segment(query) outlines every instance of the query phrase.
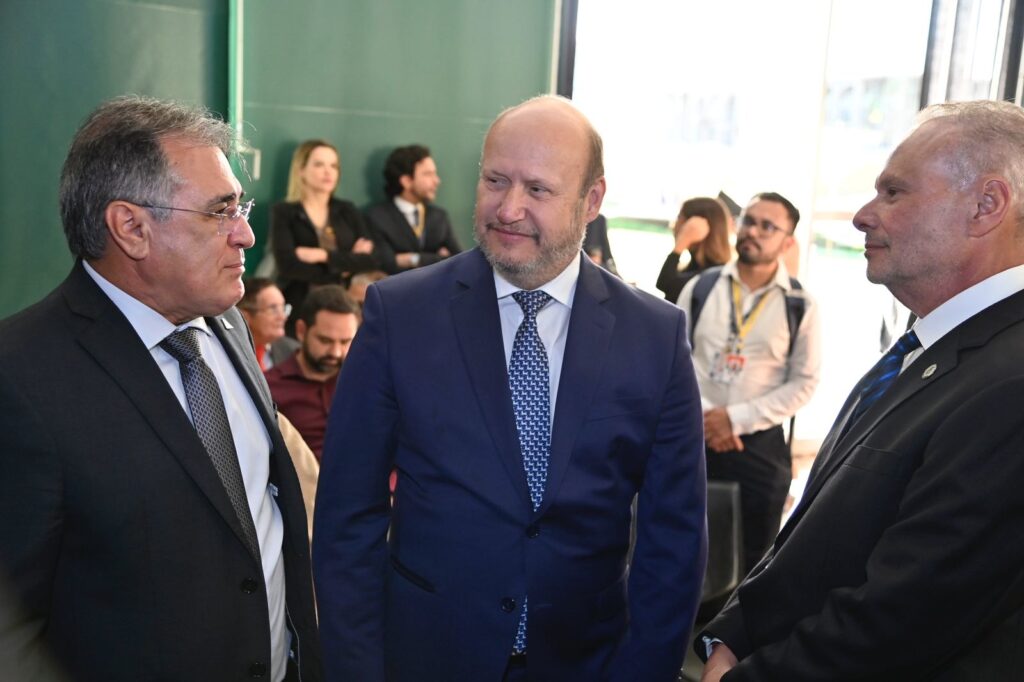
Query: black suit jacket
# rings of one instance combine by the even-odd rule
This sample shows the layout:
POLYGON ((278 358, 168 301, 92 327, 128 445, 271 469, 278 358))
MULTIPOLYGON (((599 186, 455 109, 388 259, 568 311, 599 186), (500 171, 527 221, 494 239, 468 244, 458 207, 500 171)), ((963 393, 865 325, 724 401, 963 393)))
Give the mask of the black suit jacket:
MULTIPOLYGON (((261 566, 247 549, 239 523, 213 465, 163 374, 127 320, 78 263, 62 285, 39 303, 0 324, 0 570, 17 600, 0 613, 0 651, 23 660, 52 653, 75 680, 239 680, 270 664, 268 608, 261 566)), ((272 440, 270 475, 284 522, 283 552, 289 625, 297 639, 303 680, 319 680, 320 659, 312 597, 305 515, 298 480, 277 426, 269 391, 256 364, 246 325, 233 307, 221 316, 207 319, 249 392, 272 440)), ((3 676, 26 680, 12 661, 4 661, 3 676)))
POLYGON ((352 274, 379 269, 381 262, 378 254, 357 254, 350 251, 358 238, 374 238, 364 224, 360 212, 352 203, 332 197, 329 203, 329 222, 335 233, 338 249, 330 253, 327 263, 306 263, 299 260, 295 253, 295 247, 319 247, 319 241, 315 229, 300 202, 280 202, 271 207, 270 238, 278 271, 278 283, 287 302, 295 308, 291 320, 297 319, 298 309, 309 290, 311 284, 344 284, 352 274))
POLYGON ((823 445, 802 502, 763 561, 750 574, 706 632, 721 638, 742 660, 724 680, 1020 680, 1024 667, 1024 432, 1022 349, 1024 345, 1024 295, 1022 291, 984 310, 952 330, 908 366, 888 391, 843 433, 856 399, 851 397, 823 445))
POLYGON ((444 258, 437 253, 442 247, 447 248, 451 255, 461 252, 462 248, 455 236, 447 214, 443 209, 431 204, 426 204, 424 220, 424 231, 422 244, 405 217, 391 199, 371 206, 365 212, 366 222, 375 238, 385 270, 390 274, 398 273, 402 269, 395 262, 396 253, 419 253, 421 266, 438 262, 444 258))

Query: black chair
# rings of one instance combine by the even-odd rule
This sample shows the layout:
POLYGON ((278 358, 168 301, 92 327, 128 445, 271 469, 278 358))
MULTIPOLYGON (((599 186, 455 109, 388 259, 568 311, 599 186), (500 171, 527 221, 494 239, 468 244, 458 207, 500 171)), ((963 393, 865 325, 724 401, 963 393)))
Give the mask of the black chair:
MULTIPOLYGON (((707 485, 707 509, 709 544, 708 562, 702 591, 701 608, 698 614, 698 624, 705 622, 716 614, 727 598, 739 584, 742 578, 742 528, 739 484, 735 482, 709 481, 707 485)), ((687 674, 684 669, 679 673, 678 682, 696 682, 697 678, 687 674)))

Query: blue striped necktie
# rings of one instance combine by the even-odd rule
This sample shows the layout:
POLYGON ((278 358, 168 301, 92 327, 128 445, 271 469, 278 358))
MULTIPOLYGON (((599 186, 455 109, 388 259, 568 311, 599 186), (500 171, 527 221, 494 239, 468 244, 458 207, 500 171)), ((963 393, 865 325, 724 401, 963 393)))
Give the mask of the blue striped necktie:
POLYGON ((922 345, 914 331, 910 330, 899 339, 869 372, 862 381, 863 386, 859 394, 859 400, 848 422, 848 426, 854 424, 864 412, 882 396, 900 374, 905 356, 922 345))
MULTIPOLYGON (((536 315, 552 298, 542 290, 513 292, 513 297, 523 310, 524 316, 515 336, 508 371, 517 432, 523 458, 533 511, 537 512, 541 503, 547 475, 550 444, 550 381, 548 359, 544 346, 538 332, 536 315)), ((516 653, 524 652, 526 647, 527 600, 525 596, 513 648, 516 653)))

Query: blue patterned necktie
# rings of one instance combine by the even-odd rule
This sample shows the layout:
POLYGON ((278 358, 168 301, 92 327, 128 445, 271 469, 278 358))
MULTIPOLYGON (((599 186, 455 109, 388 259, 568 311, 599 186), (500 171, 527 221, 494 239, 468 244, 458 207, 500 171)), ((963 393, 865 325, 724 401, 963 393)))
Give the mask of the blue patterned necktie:
POLYGON ((199 329, 188 327, 173 333, 160 342, 160 347, 177 360, 195 430, 208 454, 227 493, 242 529, 250 551, 259 561, 260 553, 257 536, 249 507, 235 447, 221 393, 215 376, 201 355, 198 337, 199 329))
MULTIPOLYGON (((552 298, 541 290, 514 292, 513 297, 523 310, 524 318, 518 329, 514 340, 508 372, 517 430, 533 511, 537 511, 541 503, 547 475, 550 445, 550 378, 547 354, 538 332, 536 315, 552 298)), ((517 653, 525 652, 527 604, 525 596, 513 649, 517 653)))
POLYGON ((865 376, 862 381, 863 387, 859 393, 859 400, 846 425, 853 425, 864 412, 880 398, 896 379, 899 375, 906 355, 921 346, 920 342, 914 331, 910 330, 903 335, 865 376))

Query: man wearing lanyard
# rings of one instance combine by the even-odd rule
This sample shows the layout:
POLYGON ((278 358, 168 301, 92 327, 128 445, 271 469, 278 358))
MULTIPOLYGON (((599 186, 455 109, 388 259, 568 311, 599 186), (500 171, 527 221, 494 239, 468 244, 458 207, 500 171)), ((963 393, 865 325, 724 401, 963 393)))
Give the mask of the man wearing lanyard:
POLYGON ((809 401, 820 377, 820 340, 818 308, 790 278, 781 256, 791 244, 800 212, 784 197, 776 193, 761 193, 754 197, 740 216, 737 243, 738 259, 720 269, 692 279, 683 290, 678 301, 691 321, 694 363, 702 397, 709 480, 737 481, 741 490, 744 566, 748 571, 763 554, 778 531, 791 477, 791 460, 781 424, 809 401), (702 278, 714 278, 701 305, 694 305, 694 294, 702 278))

